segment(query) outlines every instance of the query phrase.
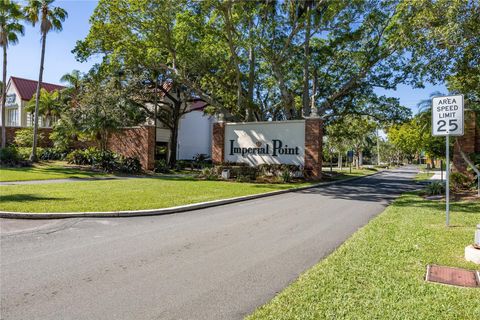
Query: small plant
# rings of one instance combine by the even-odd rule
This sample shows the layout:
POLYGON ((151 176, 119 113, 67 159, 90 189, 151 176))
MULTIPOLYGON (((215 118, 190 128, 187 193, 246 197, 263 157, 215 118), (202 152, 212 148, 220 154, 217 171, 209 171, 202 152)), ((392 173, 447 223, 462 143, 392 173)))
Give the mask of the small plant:
POLYGON ((215 170, 212 168, 204 168, 203 170, 202 168, 201 176, 205 178, 207 180, 217 180, 218 178, 219 177, 215 174, 215 170))
POLYGON ((445 185, 441 182, 436 181, 431 183, 426 187, 426 194, 430 196, 437 195, 441 195, 445 193, 445 185))
POLYGON ((450 186, 452 190, 457 191, 468 190, 472 184, 472 180, 467 176, 466 175, 459 172, 455 172, 450 174, 450 186))
POLYGON ((63 160, 65 159, 67 155, 67 151, 56 148, 46 148, 39 152, 39 158, 42 160, 63 160))
POLYGON ((236 179, 237 182, 251 182, 252 180, 250 176, 248 175, 238 175, 236 179))
POLYGON ((169 173, 170 171, 170 169, 166 161, 167 160, 161 159, 155 161, 155 167, 154 171, 157 173, 169 173))
POLYGON ((132 174, 140 173, 142 170, 141 164, 138 158, 134 157, 121 158, 119 167, 121 172, 132 174))
POLYGON ((291 181, 292 176, 290 170, 286 169, 283 171, 282 172, 280 176, 281 180, 283 183, 287 183, 291 181))

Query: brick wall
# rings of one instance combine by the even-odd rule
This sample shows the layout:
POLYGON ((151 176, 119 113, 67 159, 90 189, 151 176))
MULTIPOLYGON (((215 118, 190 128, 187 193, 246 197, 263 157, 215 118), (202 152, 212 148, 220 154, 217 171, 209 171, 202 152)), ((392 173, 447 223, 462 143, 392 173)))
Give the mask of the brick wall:
POLYGON ((224 162, 225 142, 225 123, 223 122, 218 122, 213 124, 212 145, 212 160, 214 164, 219 164, 224 162))
MULTIPOLYGON (((41 147, 51 147, 53 146, 53 142, 51 141, 49 137, 52 130, 51 128, 39 128, 38 131, 42 136, 41 135, 41 139, 38 140, 38 146, 41 147)), ((11 127, 7 126, 6 129, 6 140, 7 144, 12 144, 14 143, 14 139, 17 131, 18 131, 25 128, 21 127, 11 127)), ((0 140, 1 138, 1 129, 0 131, 0 140)))
POLYGON ((322 142, 323 137, 322 124, 322 120, 317 118, 311 119, 305 119, 305 153, 304 166, 306 171, 310 174, 312 178, 317 179, 321 179, 322 165, 322 142))
POLYGON ((459 151, 461 147, 461 149, 467 156, 472 153, 476 152, 479 142, 480 138, 479 131, 476 124, 476 116, 474 112, 465 112, 464 132, 463 136, 456 137, 454 145, 453 160, 454 170, 459 172, 466 173, 467 171, 468 165, 463 159, 459 151))
POLYGON ((155 149, 155 126, 143 126, 141 127, 124 128, 120 131, 110 135, 108 143, 108 149, 126 157, 137 157, 140 161, 144 170, 153 170, 155 165, 154 157, 155 149))

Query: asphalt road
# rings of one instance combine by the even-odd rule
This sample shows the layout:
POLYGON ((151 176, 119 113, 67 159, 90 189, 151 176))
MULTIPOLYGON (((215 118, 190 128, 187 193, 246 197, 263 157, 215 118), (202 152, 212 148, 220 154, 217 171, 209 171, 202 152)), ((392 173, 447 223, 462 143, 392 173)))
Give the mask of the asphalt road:
POLYGON ((417 171, 405 168, 341 184, 179 214, 149 217, 98 219, 75 219, 44 221, 3 220, 1 243, 1 319, 241 319, 269 300, 306 270, 334 250, 354 232, 383 210, 399 193, 418 187, 411 179, 417 171))

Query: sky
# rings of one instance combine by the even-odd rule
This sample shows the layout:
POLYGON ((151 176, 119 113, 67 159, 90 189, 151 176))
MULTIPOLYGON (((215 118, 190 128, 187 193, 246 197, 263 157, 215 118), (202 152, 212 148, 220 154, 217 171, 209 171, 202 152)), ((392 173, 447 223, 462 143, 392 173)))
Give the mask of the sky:
MULTIPOLYGON (((90 27, 89 20, 97 4, 97 0, 58 0, 53 3, 63 8, 68 12, 68 18, 63 24, 63 32, 50 32, 47 37, 45 62, 44 77, 44 82, 58 83, 62 75, 76 69, 86 73, 96 61, 93 60, 82 63, 76 61, 71 51, 75 47, 76 41, 84 39, 87 35, 90 27)), ((41 48, 39 25, 34 28, 30 25, 25 25, 25 36, 19 38, 19 44, 10 46, 8 50, 8 58, 7 79, 10 75, 30 79, 38 79, 41 48)), ((414 89, 405 85, 398 86, 397 90, 388 90, 378 89, 375 93, 388 96, 399 98, 401 104, 412 109, 416 114, 418 102, 428 99, 431 93, 436 91, 447 93, 445 85, 428 85, 423 89, 414 89)), ((0 60, 3 64, 3 55, 0 60)))

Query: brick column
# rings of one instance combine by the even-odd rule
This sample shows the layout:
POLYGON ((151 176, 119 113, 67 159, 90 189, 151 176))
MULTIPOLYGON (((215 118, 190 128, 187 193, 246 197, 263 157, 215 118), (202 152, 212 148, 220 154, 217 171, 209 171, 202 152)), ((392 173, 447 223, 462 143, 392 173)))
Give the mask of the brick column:
POLYGON ((323 130, 322 120, 319 118, 310 118, 305 120, 305 154, 304 165, 305 169, 310 176, 314 179, 320 179, 322 170, 322 148, 323 130))
POLYGON ((213 124, 212 143, 212 160, 214 164, 220 164, 224 162, 225 148, 225 123, 223 122, 218 122, 213 124))
POLYGON ((463 173, 467 173, 468 164, 464 161, 459 151, 461 146, 461 150, 468 156, 472 153, 474 153, 477 142, 478 137, 476 135, 476 118, 475 113, 470 111, 471 112, 465 112, 464 129, 464 135, 456 138, 454 145, 453 160, 454 170, 463 173))

